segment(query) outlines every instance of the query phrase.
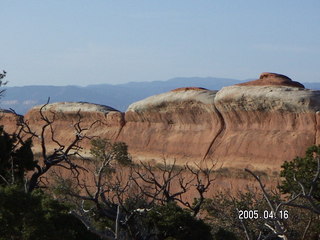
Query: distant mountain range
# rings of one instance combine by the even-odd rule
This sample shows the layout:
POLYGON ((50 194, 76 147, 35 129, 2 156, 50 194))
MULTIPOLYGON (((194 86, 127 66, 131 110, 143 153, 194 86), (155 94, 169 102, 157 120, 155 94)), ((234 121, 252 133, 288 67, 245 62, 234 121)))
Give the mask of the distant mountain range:
MULTIPOLYGON (((45 104, 50 96, 50 103, 57 102, 70 101, 95 103, 110 106, 121 111, 125 111, 130 104, 132 103, 153 95, 169 91, 176 88, 193 86, 216 90, 222 89, 222 87, 244 82, 239 80, 233 79, 206 77, 208 78, 195 77, 190 78, 175 78, 165 81, 141 82, 131 82, 124 84, 113 85, 107 84, 89 85, 85 87, 75 86, 44 86, 38 85, 34 86, 12 87, 7 88, 4 96, 0 101, 0 107, 3 109, 13 109, 20 114, 24 114, 31 108, 36 105, 45 104)), ((320 89, 320 83, 303 83, 307 88, 316 89, 320 89)))

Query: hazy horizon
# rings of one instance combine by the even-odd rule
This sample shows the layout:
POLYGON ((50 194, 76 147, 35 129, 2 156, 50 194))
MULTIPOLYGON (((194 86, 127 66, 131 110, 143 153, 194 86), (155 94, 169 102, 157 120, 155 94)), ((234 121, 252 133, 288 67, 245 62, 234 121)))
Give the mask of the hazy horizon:
POLYGON ((6 82, 8 83, 2 87, 4 88, 11 87, 24 87, 41 86, 45 86, 64 87, 72 86, 81 87, 85 87, 97 85, 109 85, 114 86, 132 84, 146 83, 163 82, 174 81, 172 80, 180 79, 184 80, 189 79, 197 79, 195 78, 204 79, 217 79, 221 80, 223 79, 228 80, 241 81, 252 80, 257 78, 238 79, 209 76, 202 77, 196 76, 185 77, 181 76, 183 77, 176 77, 167 79, 148 81, 133 81, 117 83, 89 83, 85 85, 73 84, 65 84, 58 85, 50 84, 33 84, 17 85, 19 86, 13 85, 11 86, 10 82, 6 82))
POLYGON ((128 0, 116 2, 109 0, 102 1, 98 0, 41 1, 33 0, 23 2, 16 0, 4 0, 1 5, 2 11, 0 18, 2 34, 0 41, 0 70, 6 70, 9 86, 49 85, 58 86, 75 85, 84 86, 92 84, 119 84, 131 82, 164 81, 177 77, 211 77, 243 80, 248 79, 258 79, 260 72, 274 72, 286 75, 296 82, 320 82, 319 63, 318 57, 320 53, 320 30, 318 26, 320 19, 320 2, 315 0, 303 1, 294 0, 280 1, 273 0, 266 2, 250 0, 244 2, 235 0, 214 2, 209 0, 195 1, 190 0, 162 1, 153 1, 141 0, 132 2, 128 0))

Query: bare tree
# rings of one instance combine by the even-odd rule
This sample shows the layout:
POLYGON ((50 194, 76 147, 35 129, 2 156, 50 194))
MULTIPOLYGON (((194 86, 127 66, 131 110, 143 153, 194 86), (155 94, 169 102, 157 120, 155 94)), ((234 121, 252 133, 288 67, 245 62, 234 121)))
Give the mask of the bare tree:
MULTIPOLYGON (((287 232, 288 232, 285 220, 282 216, 278 215, 282 205, 282 203, 277 203, 273 201, 272 200, 265 188, 259 176, 258 176, 248 169, 244 170, 249 173, 257 180, 262 191, 264 197, 267 202, 270 209, 272 213, 272 216, 274 216, 274 221, 272 218, 272 224, 266 222, 265 225, 267 227, 271 230, 270 234, 269 234, 263 239, 269 239, 275 236, 285 240, 288 240, 287 232)), ((246 233, 246 229, 244 226, 244 230, 246 233)))
MULTIPOLYGON (((252 175, 256 180, 259 184, 260 188, 273 216, 274 216, 274 221, 267 221, 263 224, 271 230, 270 234, 262 239, 269 239, 275 236, 285 240, 289 239, 288 234, 288 226, 286 222, 288 220, 280 213, 284 208, 286 206, 306 210, 310 212, 310 219, 306 225, 303 232, 301 239, 308 239, 307 234, 310 228, 311 224, 313 220, 313 214, 320 215, 320 207, 319 202, 316 201, 313 195, 315 189, 317 185, 320 180, 320 161, 318 156, 317 161, 317 169, 315 174, 308 188, 294 177, 294 181, 300 186, 300 192, 295 193, 285 199, 274 198, 267 191, 259 176, 254 173, 249 169, 245 169, 245 171, 252 175)), ((246 231, 245 226, 243 231, 246 231)))
POLYGON ((36 164, 35 169, 30 178, 26 182, 27 191, 30 192, 39 187, 43 183, 43 179, 48 170, 55 166, 70 170, 74 175, 79 175, 79 169, 86 170, 78 165, 72 160, 76 157, 79 158, 83 158, 80 151, 82 150, 80 143, 85 139, 89 139, 93 138, 87 135, 88 131, 98 122, 94 122, 87 127, 82 127, 82 117, 79 110, 77 113, 77 121, 73 123, 74 133, 73 140, 67 144, 62 144, 55 136, 54 124, 56 120, 56 116, 55 112, 50 111, 50 114, 46 114, 45 110, 49 103, 49 98, 48 102, 39 109, 40 120, 43 124, 39 133, 38 133, 31 128, 28 122, 22 117, 18 115, 18 129, 16 135, 21 145, 28 139, 40 141, 38 142, 41 147, 41 160, 36 164), (53 150, 48 148, 48 141, 56 146, 53 150))
MULTIPOLYGON (((95 138, 91 152, 94 156, 88 160, 85 174, 81 175, 77 175, 77 178, 68 178, 56 172, 55 171, 56 182, 54 191, 62 198, 74 204, 74 210, 71 211, 72 214, 82 221, 89 230, 98 235, 103 239, 124 239, 120 236, 128 233, 121 230, 128 228, 128 222, 130 215, 124 205, 125 200, 128 196, 128 190, 131 183, 128 176, 123 176, 122 172, 116 172, 118 152, 114 151, 114 147, 118 146, 117 143, 112 143, 108 141, 95 138), (102 229, 98 227, 100 219, 105 219, 114 223, 114 227, 109 227, 104 225, 102 229)), ((129 162, 129 155, 127 160, 129 162)))
POLYGON ((213 167, 208 169, 201 168, 197 165, 193 168, 187 165, 180 167, 174 162, 171 166, 164 161, 162 166, 151 166, 150 164, 142 162, 138 165, 131 164, 126 166, 121 166, 117 160, 118 155, 112 150, 115 143, 105 142, 99 147, 103 147, 92 152, 96 158, 91 160, 91 167, 87 167, 86 177, 80 176, 80 181, 71 181, 62 177, 58 177, 58 192, 69 201, 73 202, 76 208, 71 212, 77 217, 90 229, 97 233, 104 239, 155 239, 152 232, 148 231, 147 227, 142 224, 142 220, 151 209, 157 205, 165 205, 171 202, 176 202, 191 210, 194 216, 198 214, 205 198, 205 194, 213 180, 212 177, 213 167), (199 193, 193 204, 186 200, 185 195, 192 192, 195 197, 195 193, 199 193), (108 224, 99 229, 98 224, 95 219, 101 220, 106 219, 112 222, 112 225, 108 224))
POLYGON ((214 164, 209 168, 202 168, 196 163, 194 168, 187 164, 183 166, 177 166, 175 161, 170 165, 167 164, 166 160, 163 160, 163 165, 152 166, 148 163, 140 162, 141 167, 135 168, 132 178, 144 196, 145 195, 153 202, 164 204, 174 201, 178 202, 192 211, 194 216, 198 214, 205 198, 204 194, 205 194, 214 180, 212 177, 213 170, 215 166, 214 164), (197 193, 199 195, 193 200, 195 200, 194 204, 186 200, 184 196, 185 196, 187 192, 197 193))

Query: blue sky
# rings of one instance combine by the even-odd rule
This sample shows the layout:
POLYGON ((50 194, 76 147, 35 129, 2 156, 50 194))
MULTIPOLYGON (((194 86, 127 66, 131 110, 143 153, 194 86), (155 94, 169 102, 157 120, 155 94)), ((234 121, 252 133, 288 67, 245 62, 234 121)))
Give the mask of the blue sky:
POLYGON ((241 79, 258 78, 259 74, 266 71, 282 73, 297 81, 306 82, 320 82, 320 0, 271 0, 267 1, 257 0, 134 0, 30 0, 26 1, 2 0, 0 19, 1 34, 0 41, 0 68, 8 71, 9 86, 34 85, 84 85, 102 83, 118 84, 133 81, 144 81, 165 80, 175 77, 209 76, 241 79))

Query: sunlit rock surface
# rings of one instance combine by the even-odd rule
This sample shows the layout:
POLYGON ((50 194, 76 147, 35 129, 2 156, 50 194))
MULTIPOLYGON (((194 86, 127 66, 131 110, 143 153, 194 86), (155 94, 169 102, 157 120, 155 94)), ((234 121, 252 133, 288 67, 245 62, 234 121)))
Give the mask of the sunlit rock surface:
MULTIPOLYGON (((283 75, 272 73, 262 73, 259 79, 241 84, 225 87, 219 91, 215 91, 194 87, 176 89, 169 92, 153 96, 131 104, 124 114, 110 107, 87 103, 57 103, 49 104, 42 109, 43 114, 53 121, 54 137, 64 144, 69 143, 75 137, 75 125, 81 119, 80 126, 89 129, 87 133, 91 136, 97 136, 115 141, 123 141, 128 144, 130 152, 135 160, 151 160, 158 161, 164 158, 171 161, 175 160, 179 163, 206 162, 217 161, 220 166, 226 167, 279 170, 282 163, 304 153, 307 147, 320 142, 319 128, 320 92, 307 89, 301 84, 283 75)), ((24 117, 32 129, 38 133, 44 123, 41 119, 40 112, 41 105, 31 109, 24 117)), ((11 113, 4 112, 0 122, 7 128, 13 131, 18 118, 11 113)), ((83 144, 85 154, 89 154, 90 143, 87 139, 83 144)), ((39 142, 35 141, 35 149, 39 151, 39 142)))

